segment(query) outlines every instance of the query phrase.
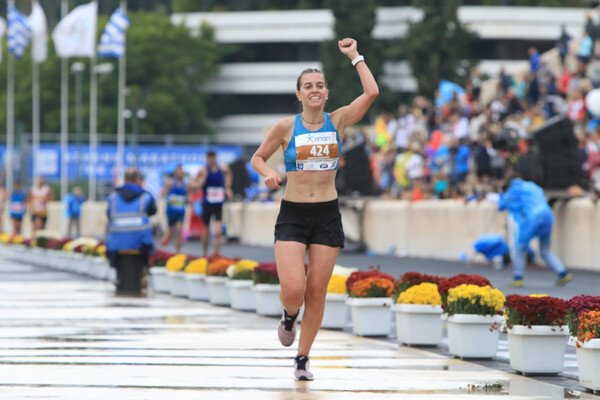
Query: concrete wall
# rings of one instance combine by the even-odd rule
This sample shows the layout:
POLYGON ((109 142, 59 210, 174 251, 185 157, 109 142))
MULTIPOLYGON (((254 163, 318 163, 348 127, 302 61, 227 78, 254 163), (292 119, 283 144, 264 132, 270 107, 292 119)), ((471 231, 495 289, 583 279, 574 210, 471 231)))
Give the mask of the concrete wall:
MULTIPOLYGON (((450 260, 456 260, 472 254, 472 245, 489 224, 488 233, 505 233, 506 213, 497 213, 495 204, 484 202, 467 204, 453 200, 416 202, 358 199, 341 202, 341 212, 346 236, 351 240, 364 241, 370 251, 381 254, 450 260)), ((566 201, 558 201, 553 206, 556 222, 554 227, 552 249, 568 267, 595 270, 600 270, 600 248, 597 244, 600 237, 600 213, 598 205, 585 198, 566 201)), ((248 203, 236 202, 225 205, 224 216, 228 236, 239 238, 242 243, 261 246, 272 246, 275 221, 279 210, 279 203, 248 203)), ((83 234, 100 238, 104 237, 107 223, 105 202, 86 202, 82 209, 81 230, 83 234)), ((66 221, 63 215, 63 205, 59 202, 51 202, 46 229, 66 234, 66 221)), ((154 220, 165 226, 164 204, 159 202, 159 214, 154 220)), ((26 215, 22 229, 26 237, 31 235, 30 218, 26 215)), ((9 217, 5 214, 4 225, 5 231, 11 232, 9 217)), ((537 250, 537 244, 532 245, 537 250)))

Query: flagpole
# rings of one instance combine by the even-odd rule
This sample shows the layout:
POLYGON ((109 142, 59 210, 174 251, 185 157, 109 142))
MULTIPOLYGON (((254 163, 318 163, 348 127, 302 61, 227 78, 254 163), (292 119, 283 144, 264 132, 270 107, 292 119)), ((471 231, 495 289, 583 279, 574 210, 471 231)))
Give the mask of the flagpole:
MULTIPOLYGON (((124 167, 125 124, 124 113, 125 108, 126 74, 126 41, 124 41, 123 55, 118 60, 118 94, 117 137, 117 154, 116 167, 117 171, 116 178, 116 186, 123 185, 124 167)), ((124 14, 127 10, 127 0, 122 0, 120 6, 124 14)))
MULTIPOLYGON (((68 58, 61 58, 61 123, 60 146, 61 162, 60 187, 61 199, 64 199, 68 191, 68 77, 68 58)), ((61 18, 64 18, 68 13, 68 0, 61 0, 61 18)))
POLYGON ((33 175, 33 186, 37 184, 39 173, 38 155, 40 143, 40 115, 39 92, 39 65, 36 61, 32 61, 32 141, 33 175))
POLYGON ((89 156, 89 171, 88 175, 89 189, 89 200, 93 202, 96 200, 96 179, 95 168, 96 160, 97 138, 97 82, 96 59, 95 53, 90 59, 90 109, 89 156))
MULTIPOLYGON (((13 189, 13 162, 14 140, 14 54, 9 51, 8 53, 7 66, 7 138, 6 136, 7 145, 5 158, 6 180, 6 190, 12 193, 13 189)), ((9 4, 14 5, 14 1, 10 1, 9 4)))

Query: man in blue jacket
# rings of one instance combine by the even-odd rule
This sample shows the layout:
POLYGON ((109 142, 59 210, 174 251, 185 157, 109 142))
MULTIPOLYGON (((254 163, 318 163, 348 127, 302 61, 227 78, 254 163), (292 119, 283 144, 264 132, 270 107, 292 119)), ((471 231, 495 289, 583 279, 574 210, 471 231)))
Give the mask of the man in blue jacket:
POLYGON ((527 253, 529 242, 535 238, 539 239, 541 256, 549 267, 558 275, 557 286, 563 286, 572 280, 572 274, 567 271, 562 263, 550 250, 551 235, 554 219, 552 211, 545 198, 542 188, 532 182, 523 180, 515 174, 510 180, 508 189, 499 199, 499 210, 507 210, 514 222, 513 227, 513 281, 509 286, 514 287, 522 287, 524 283, 524 276, 527 253))
POLYGON ((136 168, 130 166, 125 173, 125 184, 107 197, 108 207, 107 212, 109 221, 106 240, 107 253, 112 265, 117 271, 117 293, 140 294, 144 267, 148 266, 148 256, 153 251, 152 228, 149 217, 155 214, 157 210, 154 198, 141 187, 142 179, 140 174, 136 168))

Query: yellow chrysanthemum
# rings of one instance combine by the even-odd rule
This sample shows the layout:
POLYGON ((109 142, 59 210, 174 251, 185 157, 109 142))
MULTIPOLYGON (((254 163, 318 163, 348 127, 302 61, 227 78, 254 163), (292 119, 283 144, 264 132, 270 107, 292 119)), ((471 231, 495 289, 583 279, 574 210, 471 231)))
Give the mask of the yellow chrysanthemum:
POLYGON ((7 233, 2 233, 4 234, 0 234, 0 243, 8 243, 12 237, 11 234, 7 233))
POLYGON ((483 313, 488 310, 492 310, 496 312, 502 311, 505 301, 504 295, 497 289, 492 288, 488 286, 481 287, 476 285, 467 284, 463 284, 448 290, 448 304, 450 309, 457 313, 465 312, 470 313, 468 310, 479 310, 483 313), (469 303, 474 307, 466 307, 469 303), (465 308, 464 312, 461 308, 465 308))
POLYGON ((98 245, 99 241, 97 239, 86 237, 81 237, 66 243, 63 247, 63 251, 71 252, 76 248, 82 245, 85 247, 90 247, 94 248, 98 245))
POLYGON ((546 294, 531 294, 527 296, 529 297, 533 297, 537 298, 548 297, 548 295, 546 294))
POLYGON ((336 274, 331 276, 327 289, 327 293, 332 293, 347 294, 346 282, 348 278, 347 276, 339 275, 336 274))
POLYGON ((106 250, 107 250, 105 245, 99 245, 101 246, 97 246, 95 250, 96 254, 100 256, 104 256, 106 254, 106 250))
POLYGON ((22 244, 24 241, 24 237, 21 235, 16 235, 12 237, 11 242, 14 244, 22 244))
POLYGON ((169 258, 166 263, 166 269, 169 271, 182 271, 185 266, 187 258, 187 255, 183 254, 178 254, 169 258))
POLYGON ((199 258, 189 262, 185 268, 185 272, 187 273, 196 274, 206 274, 208 264, 208 260, 205 258, 199 258))
POLYGON ((425 282, 411 287, 401 293, 398 298, 397 303, 404 304, 438 305, 442 305, 441 297, 438 291, 437 284, 433 283, 425 282))
POLYGON ((257 261, 246 259, 241 259, 243 260, 239 260, 236 264, 237 270, 248 269, 248 270, 252 270, 259 264, 257 261))

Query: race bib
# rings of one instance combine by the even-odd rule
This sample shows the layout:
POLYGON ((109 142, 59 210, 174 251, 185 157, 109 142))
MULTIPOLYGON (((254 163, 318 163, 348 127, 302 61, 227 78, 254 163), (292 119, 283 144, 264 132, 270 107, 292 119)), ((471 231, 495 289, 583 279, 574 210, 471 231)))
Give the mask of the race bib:
POLYGON ((339 155, 339 149, 336 132, 322 132, 310 133, 296 136, 295 140, 296 154, 296 170, 313 171, 335 170, 337 166, 339 155))
POLYGON ((169 204, 172 208, 176 208, 179 209, 184 208, 186 199, 185 196, 175 194, 171 194, 170 196, 169 194, 169 204))
POLYGON ((224 202, 225 198, 225 191, 224 187, 207 187, 206 190, 206 202, 209 203, 220 203, 224 202))
POLYGON ((23 203, 16 203, 16 202, 10 204, 10 211, 13 213, 22 213, 25 211, 25 207, 23 203))

